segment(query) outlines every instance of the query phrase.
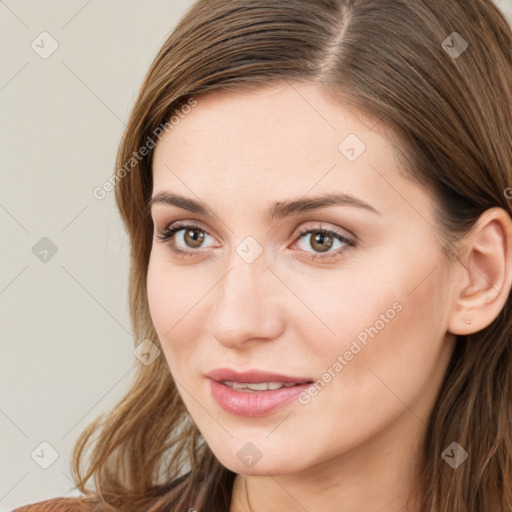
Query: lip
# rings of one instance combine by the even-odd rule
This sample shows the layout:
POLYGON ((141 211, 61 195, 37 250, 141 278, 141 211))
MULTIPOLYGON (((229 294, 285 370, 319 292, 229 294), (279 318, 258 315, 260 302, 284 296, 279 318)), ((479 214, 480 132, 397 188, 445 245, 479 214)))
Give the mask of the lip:
POLYGON ((242 373, 225 368, 212 371, 207 376, 210 382, 210 390, 213 397, 219 406, 227 412, 239 416, 252 417, 263 416, 269 414, 291 402, 314 382, 310 379, 254 370, 242 373), (222 383, 225 380, 246 383, 277 382, 299 384, 291 387, 274 390, 256 391, 252 392, 238 391, 222 383))
POLYGON ((243 383, 254 383, 271 382, 294 383, 303 384, 313 382, 314 379, 294 376, 289 376, 281 374, 257 370, 252 370, 245 372, 240 372, 227 368, 220 368, 212 371, 205 376, 217 382, 224 381, 233 381, 243 383))

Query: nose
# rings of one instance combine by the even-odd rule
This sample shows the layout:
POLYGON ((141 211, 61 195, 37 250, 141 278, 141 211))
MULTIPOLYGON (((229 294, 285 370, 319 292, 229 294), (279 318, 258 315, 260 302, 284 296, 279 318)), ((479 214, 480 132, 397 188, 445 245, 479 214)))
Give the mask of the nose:
POLYGON ((251 340, 269 340, 277 338, 282 332, 284 325, 284 319, 278 304, 279 298, 283 299, 285 293, 285 287, 267 267, 262 257, 250 264, 235 255, 227 272, 217 286, 217 294, 213 296, 214 304, 209 319, 208 329, 211 334, 218 342, 229 348, 240 348, 244 346, 251 340))

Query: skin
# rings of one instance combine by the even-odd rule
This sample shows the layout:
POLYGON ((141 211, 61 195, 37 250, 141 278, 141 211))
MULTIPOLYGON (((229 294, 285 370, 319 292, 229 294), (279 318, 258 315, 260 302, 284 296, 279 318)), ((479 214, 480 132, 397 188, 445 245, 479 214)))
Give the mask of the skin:
MULTIPOLYGON (((198 104, 155 148, 153 195, 166 190, 206 204, 217 217, 211 218, 170 205, 156 204, 151 208, 155 231, 147 278, 150 313, 165 356, 184 403, 212 451, 224 466, 237 473, 230 512, 255 511, 393 512, 418 511, 408 497, 417 481, 416 465, 426 426, 454 347, 455 334, 463 333, 467 303, 460 302, 461 292, 470 277, 445 257, 433 214, 434 200, 429 192, 406 176, 396 157, 386 130, 337 102, 314 84, 265 86, 256 92, 214 91, 198 98, 198 104), (305 406, 296 400, 263 417, 238 417, 222 410, 212 398, 206 373, 218 367, 265 370, 319 380, 365 328, 372 326, 397 303, 402 307, 356 355, 305 406), (271 203, 333 192, 347 193, 371 205, 378 213, 353 206, 332 206, 272 221, 264 216, 271 203), (296 237, 299 227, 333 230, 357 242, 333 259, 313 261, 307 257, 323 254, 314 240, 316 233, 296 237), (171 251, 171 242, 161 242, 156 236, 177 221, 198 224, 205 232, 202 246, 185 245, 184 229, 173 240, 180 249, 197 252, 184 260, 171 251), (367 148, 355 161, 349 161, 337 148, 349 134, 356 134, 367 148), (239 256, 235 249, 248 235, 254 238, 264 252, 250 264, 239 256), (248 468, 236 454, 250 441, 263 455, 255 465, 248 468)), ((497 302, 482 321, 489 323, 504 304, 497 302)), ((510 227, 504 236, 498 213, 494 231, 510 242, 510 227)), ((343 247, 335 238, 329 254, 343 247)), ((489 275, 498 275, 490 263, 489 275)), ((507 279, 500 286, 511 286, 507 279)))

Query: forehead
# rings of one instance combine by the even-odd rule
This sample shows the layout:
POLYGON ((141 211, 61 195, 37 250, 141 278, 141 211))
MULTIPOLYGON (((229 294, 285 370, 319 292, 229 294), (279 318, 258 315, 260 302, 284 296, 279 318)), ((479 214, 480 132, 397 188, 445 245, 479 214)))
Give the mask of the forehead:
POLYGON ((196 98, 198 103, 157 145, 153 161, 154 193, 163 190, 171 190, 191 196, 206 197, 218 197, 219 203, 209 205, 215 208, 235 197, 252 204, 315 193, 339 192, 367 198, 370 194, 383 207, 396 201, 398 181, 404 181, 397 170, 398 164, 393 146, 383 130, 375 122, 348 108, 331 97, 318 86, 287 83, 265 87, 254 91, 214 91, 196 98))
MULTIPOLYGON (((287 159, 294 164, 301 160, 306 166, 312 161, 317 161, 319 157, 338 159, 341 155, 339 145, 349 134, 357 136, 361 141, 355 149, 359 152, 363 145, 371 145, 382 153, 386 140, 373 131, 375 123, 370 120, 361 119, 361 115, 349 110, 326 94, 320 87, 313 85, 284 85, 265 86, 259 90, 247 92, 222 90, 211 92, 197 98, 198 104, 167 134, 157 150, 158 155, 163 145, 173 152, 176 159, 206 159, 213 154, 219 164, 232 162, 234 158, 249 165, 259 165, 263 162, 287 159)), ((275 166, 269 165, 270 170, 275 166)))

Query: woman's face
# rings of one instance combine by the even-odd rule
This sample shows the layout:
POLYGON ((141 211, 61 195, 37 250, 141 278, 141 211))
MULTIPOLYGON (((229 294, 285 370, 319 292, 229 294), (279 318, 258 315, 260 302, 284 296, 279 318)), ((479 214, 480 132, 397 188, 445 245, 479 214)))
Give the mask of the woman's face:
POLYGON ((442 252, 439 234, 434 226, 432 197, 425 189, 404 177, 389 141, 374 123, 345 108, 314 85, 284 85, 246 93, 229 91, 213 92, 197 98, 198 104, 159 142, 154 157, 153 217, 155 232, 147 279, 150 312, 167 361, 187 409, 221 464, 238 473, 258 475, 298 472, 322 464, 340 463, 356 453, 369 457, 385 447, 405 450, 412 440, 418 440, 433 405, 453 349, 454 336, 446 332, 453 295, 453 270, 442 252), (282 385, 285 377, 237 375, 253 371, 283 375, 292 383, 307 383, 274 390, 238 390, 216 380, 225 380, 282 385), (166 242, 157 238, 179 223, 179 230, 166 242), (181 207, 164 198, 166 193, 183 197, 181 207), (239 372, 234 376, 210 373, 221 368, 239 372), (332 195, 339 199, 316 205, 332 195))

